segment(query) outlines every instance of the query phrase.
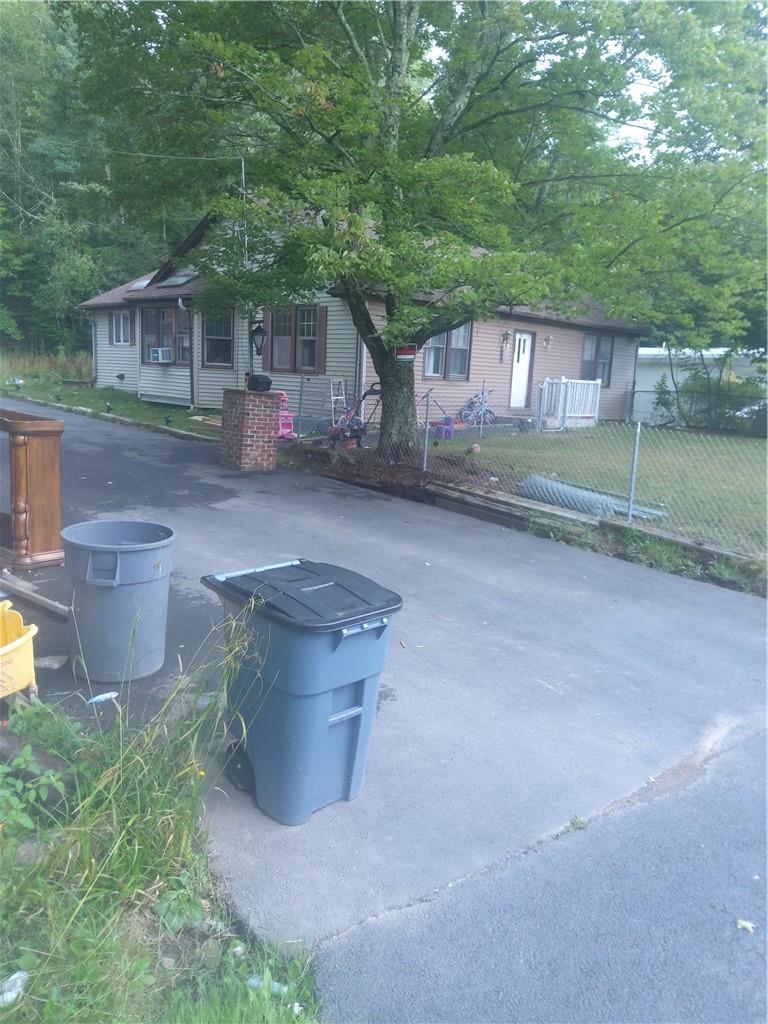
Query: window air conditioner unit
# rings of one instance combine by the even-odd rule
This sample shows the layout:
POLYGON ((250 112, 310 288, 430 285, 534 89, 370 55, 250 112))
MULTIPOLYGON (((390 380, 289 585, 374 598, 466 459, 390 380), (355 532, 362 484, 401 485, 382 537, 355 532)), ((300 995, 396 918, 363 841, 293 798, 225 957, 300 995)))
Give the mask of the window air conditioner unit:
POLYGON ((173 363, 172 350, 170 347, 152 347, 150 350, 150 362, 157 363, 173 363))

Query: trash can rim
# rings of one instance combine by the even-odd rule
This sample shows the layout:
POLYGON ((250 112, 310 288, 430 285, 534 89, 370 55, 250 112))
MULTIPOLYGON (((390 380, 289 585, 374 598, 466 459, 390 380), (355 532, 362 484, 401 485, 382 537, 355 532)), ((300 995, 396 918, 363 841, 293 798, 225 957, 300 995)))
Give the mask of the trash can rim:
MULTIPOLYGON (((387 617, 401 609, 403 603, 401 595, 380 586, 368 578, 339 566, 333 566, 348 575, 361 578, 372 584, 387 597, 381 604, 333 618, 324 616, 318 621, 309 621, 305 619, 296 619, 278 608, 270 607, 270 599, 265 600, 255 609, 255 613, 281 625, 286 628, 302 632, 325 633, 340 631, 346 628, 374 622, 377 618, 387 623, 387 617)), ((255 567, 243 570, 202 576, 199 581, 222 599, 245 607, 249 599, 246 595, 236 595, 225 585, 231 580, 257 573, 299 565, 303 563, 316 564, 306 559, 295 559, 272 565, 255 567)))
POLYGON ((176 539, 176 531, 167 525, 152 521, 116 519, 103 519, 74 523, 61 529, 61 539, 74 547, 86 550, 103 550, 108 551, 119 550, 124 552, 142 550, 149 550, 166 546, 176 539), (138 525, 152 527, 166 532, 167 536, 159 540, 143 542, 123 542, 107 544, 82 540, 71 536, 69 532, 81 527, 91 527, 106 524, 113 526, 127 525, 134 526, 138 525))

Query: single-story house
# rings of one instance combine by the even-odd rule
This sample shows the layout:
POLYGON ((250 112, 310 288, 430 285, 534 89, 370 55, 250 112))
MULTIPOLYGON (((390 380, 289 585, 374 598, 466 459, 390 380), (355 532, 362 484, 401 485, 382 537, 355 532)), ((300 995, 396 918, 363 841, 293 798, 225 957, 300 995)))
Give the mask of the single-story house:
MULTIPOLYGON (((345 302, 330 289, 317 295, 314 304, 297 304, 285 311, 260 311, 267 334, 261 356, 253 356, 249 342, 249 321, 245 309, 234 309, 218 316, 205 316, 194 304, 203 282, 193 269, 184 266, 183 256, 202 236, 200 225, 169 262, 156 271, 87 300, 82 307, 91 314, 95 384, 100 387, 109 386, 130 391, 145 400, 206 408, 221 407, 224 389, 243 387, 253 359, 254 372, 268 372, 275 388, 288 392, 290 408, 295 412, 301 396, 305 412, 330 415, 333 395, 343 391, 347 398, 361 394, 377 377, 345 302)), ((430 389, 438 405, 452 415, 485 383, 496 416, 522 416, 535 410, 539 384, 545 377, 601 381, 599 418, 619 421, 629 415, 634 384, 637 349, 643 328, 629 321, 607 318, 595 308, 588 315, 567 317, 523 307, 500 307, 496 316, 472 322, 435 337, 418 352, 414 365, 417 397, 430 389)), ((370 298, 373 316, 381 300, 370 298)))

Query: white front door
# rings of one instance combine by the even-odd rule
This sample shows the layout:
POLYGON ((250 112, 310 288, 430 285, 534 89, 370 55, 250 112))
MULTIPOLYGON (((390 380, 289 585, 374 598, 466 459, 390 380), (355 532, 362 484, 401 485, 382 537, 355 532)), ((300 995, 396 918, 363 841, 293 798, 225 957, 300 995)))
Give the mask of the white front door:
POLYGON ((510 408, 527 408, 528 404, 529 378, 530 364, 533 346, 533 333, 516 330, 514 338, 513 358, 511 382, 510 403, 510 408))

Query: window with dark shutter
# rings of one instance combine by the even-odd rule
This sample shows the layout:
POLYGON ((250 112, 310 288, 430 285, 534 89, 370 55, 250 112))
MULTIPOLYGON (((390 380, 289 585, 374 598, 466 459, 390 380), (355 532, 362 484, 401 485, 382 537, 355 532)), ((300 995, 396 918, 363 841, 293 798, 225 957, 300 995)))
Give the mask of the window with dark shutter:
POLYGON ((582 380, 600 380, 605 388, 610 386, 611 371, 614 340, 612 336, 593 335, 587 334, 584 339, 582 358, 582 380))
POLYGON ((262 369, 275 372, 311 374, 323 374, 325 370, 327 319, 327 306, 317 305, 294 304, 288 310, 273 310, 264 316, 264 324, 268 337, 262 356, 262 369))
MULTIPOLYGON (((192 319, 190 310, 176 306, 174 307, 148 307, 140 310, 141 336, 141 358, 144 363, 163 364, 170 362, 165 355, 166 351, 171 354, 170 363, 189 365, 191 358, 192 334, 192 319)), ((131 310, 131 344, 135 344, 135 313, 131 310)))
POLYGON ((177 307, 176 312, 176 362, 182 364, 189 364, 191 359, 191 315, 190 310, 177 307))

